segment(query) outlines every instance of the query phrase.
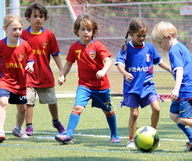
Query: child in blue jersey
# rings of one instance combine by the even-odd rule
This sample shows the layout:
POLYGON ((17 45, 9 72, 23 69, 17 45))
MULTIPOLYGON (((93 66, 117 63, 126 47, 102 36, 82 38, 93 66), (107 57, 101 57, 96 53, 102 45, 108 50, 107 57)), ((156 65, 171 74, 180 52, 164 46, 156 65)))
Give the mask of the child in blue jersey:
POLYGON ((152 37, 153 41, 158 43, 162 49, 168 51, 169 53, 169 58, 171 66, 171 69, 175 80, 175 84, 174 88, 171 93, 171 97, 172 103, 170 107, 170 117, 177 125, 186 135, 188 137, 189 141, 187 144, 187 146, 184 150, 184 152, 192 151, 192 131, 190 127, 188 126, 192 126, 192 91, 192 61, 190 53, 188 49, 180 42, 178 42, 177 37, 177 30, 175 26, 168 22, 162 21, 160 22, 154 26, 152 33, 152 37))
POLYGON ((147 27, 143 19, 139 18, 132 20, 129 26, 125 39, 125 43, 118 55, 116 59, 115 65, 117 65, 119 71, 123 74, 124 78, 124 90, 123 88, 124 98, 122 102, 121 101, 121 106, 125 106, 130 107, 129 128, 129 139, 127 145, 128 148, 135 148, 134 141, 134 136, 136 129, 136 123, 138 116, 138 107, 144 108, 145 106, 150 105, 152 110, 151 121, 151 126, 156 129, 158 124, 160 109, 158 102, 159 97, 155 89, 155 85, 152 79, 154 74, 153 71, 153 65, 158 65, 165 70, 170 71, 169 66, 163 62, 160 56, 157 52, 155 48, 152 44, 144 42, 147 32, 147 27), (127 42, 128 35, 130 35, 132 39, 131 41, 127 42))

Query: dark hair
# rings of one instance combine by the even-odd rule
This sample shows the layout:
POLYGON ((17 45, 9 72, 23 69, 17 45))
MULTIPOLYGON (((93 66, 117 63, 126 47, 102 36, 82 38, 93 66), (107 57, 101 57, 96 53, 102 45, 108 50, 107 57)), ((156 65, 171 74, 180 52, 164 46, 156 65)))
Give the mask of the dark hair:
POLYGON ((97 36, 98 34, 98 25, 89 15, 85 14, 80 14, 82 15, 79 15, 74 24, 74 31, 73 31, 75 35, 79 36, 78 32, 80 28, 81 23, 82 24, 86 26, 88 28, 93 30, 93 34, 92 38, 97 36))
POLYGON ((43 14, 45 18, 46 21, 49 17, 48 14, 48 10, 46 8, 43 3, 35 1, 36 2, 31 2, 33 3, 29 4, 25 12, 25 16, 27 20, 31 17, 32 12, 37 10, 41 13, 39 14, 43 14))
POLYGON ((144 20, 140 18, 135 18, 137 19, 133 19, 130 23, 126 34, 125 39, 123 46, 124 52, 126 49, 126 45, 129 34, 136 33, 139 31, 147 32, 148 29, 146 24, 144 20))

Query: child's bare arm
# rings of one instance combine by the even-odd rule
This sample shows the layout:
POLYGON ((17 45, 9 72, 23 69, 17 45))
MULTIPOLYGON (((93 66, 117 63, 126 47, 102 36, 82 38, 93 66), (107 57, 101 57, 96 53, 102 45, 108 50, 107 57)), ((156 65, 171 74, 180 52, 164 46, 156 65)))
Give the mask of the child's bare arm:
POLYGON ((176 79, 174 88, 171 93, 171 99, 172 101, 176 101, 178 97, 180 88, 182 82, 183 76, 183 70, 184 69, 180 68, 176 70, 176 79))
POLYGON ((161 61, 163 62, 159 63, 159 66, 163 69, 171 73, 171 69, 170 66, 168 66, 165 62, 161 61))
POLYGON ((133 78, 134 78, 132 74, 126 71, 124 66, 123 65, 119 63, 117 66, 118 70, 122 73, 126 80, 126 81, 131 82, 129 81, 133 80, 133 78))
POLYGON ((53 58, 59 70, 61 76, 62 64, 62 63, 59 55, 55 55, 54 57, 53 55, 53 58))
POLYGON ((106 76, 106 74, 110 68, 112 64, 112 62, 110 58, 108 57, 107 57, 103 59, 104 66, 103 69, 99 70, 96 74, 96 77, 99 79, 103 77, 105 74, 106 76))
POLYGON ((66 76, 69 72, 73 64, 73 63, 66 61, 66 62, 63 68, 62 67, 60 78, 58 80, 58 84, 61 85, 66 81, 66 76))

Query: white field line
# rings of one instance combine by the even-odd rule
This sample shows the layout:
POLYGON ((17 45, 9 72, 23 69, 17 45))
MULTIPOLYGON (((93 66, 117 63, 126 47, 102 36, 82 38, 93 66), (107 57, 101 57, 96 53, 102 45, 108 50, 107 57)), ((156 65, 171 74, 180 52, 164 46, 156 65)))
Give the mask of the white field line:
MULTIPOLYGON (((32 134, 37 135, 54 135, 52 136, 36 136, 33 138, 42 139, 54 139, 54 136, 59 133, 51 133, 45 132, 47 133, 41 132, 35 132, 32 134)), ((99 138, 108 138, 111 136, 107 135, 101 135, 87 134, 77 133, 79 134, 74 134, 74 136, 90 137, 99 138)), ((172 141, 170 142, 175 141, 181 142, 179 141, 186 142, 188 141, 184 139, 177 140, 179 139, 172 139, 164 138, 160 138, 161 141, 172 141)), ((129 137, 126 136, 120 136, 121 139, 125 139, 129 137)), ((11 131, 7 131, 4 133, 12 134, 12 133, 11 131)))

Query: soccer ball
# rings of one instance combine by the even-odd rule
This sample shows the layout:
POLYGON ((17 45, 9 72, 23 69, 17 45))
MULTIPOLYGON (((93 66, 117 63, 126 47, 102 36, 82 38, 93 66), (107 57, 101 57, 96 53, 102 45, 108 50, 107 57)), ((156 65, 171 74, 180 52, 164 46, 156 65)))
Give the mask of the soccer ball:
POLYGON ((159 141, 159 136, 156 130, 152 127, 148 126, 143 126, 145 127, 140 127, 136 132, 134 137, 134 141, 135 145, 137 148, 139 150, 143 152, 151 152, 157 148, 159 141))

